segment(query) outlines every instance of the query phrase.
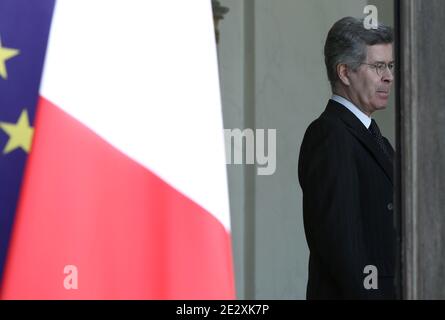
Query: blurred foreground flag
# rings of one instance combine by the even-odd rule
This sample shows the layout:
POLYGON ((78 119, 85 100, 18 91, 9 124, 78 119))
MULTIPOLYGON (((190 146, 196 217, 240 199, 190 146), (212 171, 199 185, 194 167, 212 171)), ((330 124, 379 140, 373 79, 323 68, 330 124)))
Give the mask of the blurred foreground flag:
POLYGON ((225 163, 223 130, 218 81, 216 53, 210 0, 188 1, 104 0, 57 0, 54 7, 35 121, 33 144, 27 162, 3 276, 1 295, 4 299, 235 299, 231 247, 229 209, 225 163))

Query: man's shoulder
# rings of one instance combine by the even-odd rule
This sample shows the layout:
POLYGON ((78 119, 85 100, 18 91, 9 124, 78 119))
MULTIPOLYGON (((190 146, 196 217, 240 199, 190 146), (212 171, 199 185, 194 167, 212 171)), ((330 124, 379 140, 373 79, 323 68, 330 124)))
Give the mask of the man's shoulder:
POLYGON ((320 136, 343 135, 347 134, 346 126, 340 117, 326 109, 318 118, 311 122, 306 131, 305 136, 315 135, 320 136))
POLYGON ((348 161, 352 158, 353 146, 352 136, 343 120, 331 109, 327 108, 318 118, 311 122, 306 131, 300 148, 298 169, 300 182, 301 184, 307 176, 307 172, 311 172, 321 166, 329 164, 329 167, 334 168, 343 161, 348 161))

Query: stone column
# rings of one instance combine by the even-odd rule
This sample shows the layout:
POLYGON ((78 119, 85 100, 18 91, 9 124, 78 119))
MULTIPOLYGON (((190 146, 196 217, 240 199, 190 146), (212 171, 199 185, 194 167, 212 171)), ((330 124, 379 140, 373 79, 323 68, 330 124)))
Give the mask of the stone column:
POLYGON ((445 21, 445 1, 441 0, 420 1, 416 0, 398 0, 396 4, 396 20, 398 20, 400 77, 398 82, 400 86, 398 137, 399 162, 397 168, 400 184, 399 193, 396 197, 396 204, 401 214, 401 278, 402 297, 408 299, 445 299, 445 55, 445 37, 443 33, 443 25, 445 21))

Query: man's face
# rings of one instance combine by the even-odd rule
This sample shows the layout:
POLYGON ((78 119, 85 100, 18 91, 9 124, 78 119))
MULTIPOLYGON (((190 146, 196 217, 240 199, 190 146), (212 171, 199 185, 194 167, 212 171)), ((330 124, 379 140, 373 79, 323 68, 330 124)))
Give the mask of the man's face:
MULTIPOLYGON (((386 68, 383 72, 377 73, 375 68, 366 64, 362 64, 357 70, 350 73, 350 96, 354 103, 361 108, 368 116, 375 111, 386 108, 391 88, 394 78, 391 72, 386 68)), ((369 64, 384 63, 388 64, 393 62, 393 48, 392 44, 380 44, 367 47, 367 59, 363 62, 369 64)))

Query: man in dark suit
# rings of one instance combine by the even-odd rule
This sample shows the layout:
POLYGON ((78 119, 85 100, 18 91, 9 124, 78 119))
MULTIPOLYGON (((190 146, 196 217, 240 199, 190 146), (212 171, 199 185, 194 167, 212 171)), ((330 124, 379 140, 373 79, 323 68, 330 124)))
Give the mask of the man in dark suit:
POLYGON ((372 112, 386 108, 393 79, 393 36, 391 28, 381 25, 376 29, 366 30, 362 20, 348 17, 335 22, 328 34, 324 50, 326 67, 333 94, 321 116, 310 124, 305 134, 300 152, 298 172, 300 185, 303 191, 303 212, 305 232, 310 252, 307 299, 395 299, 394 279, 396 238, 393 215, 393 159, 394 151, 387 139, 382 136, 376 122, 371 118, 372 112))

